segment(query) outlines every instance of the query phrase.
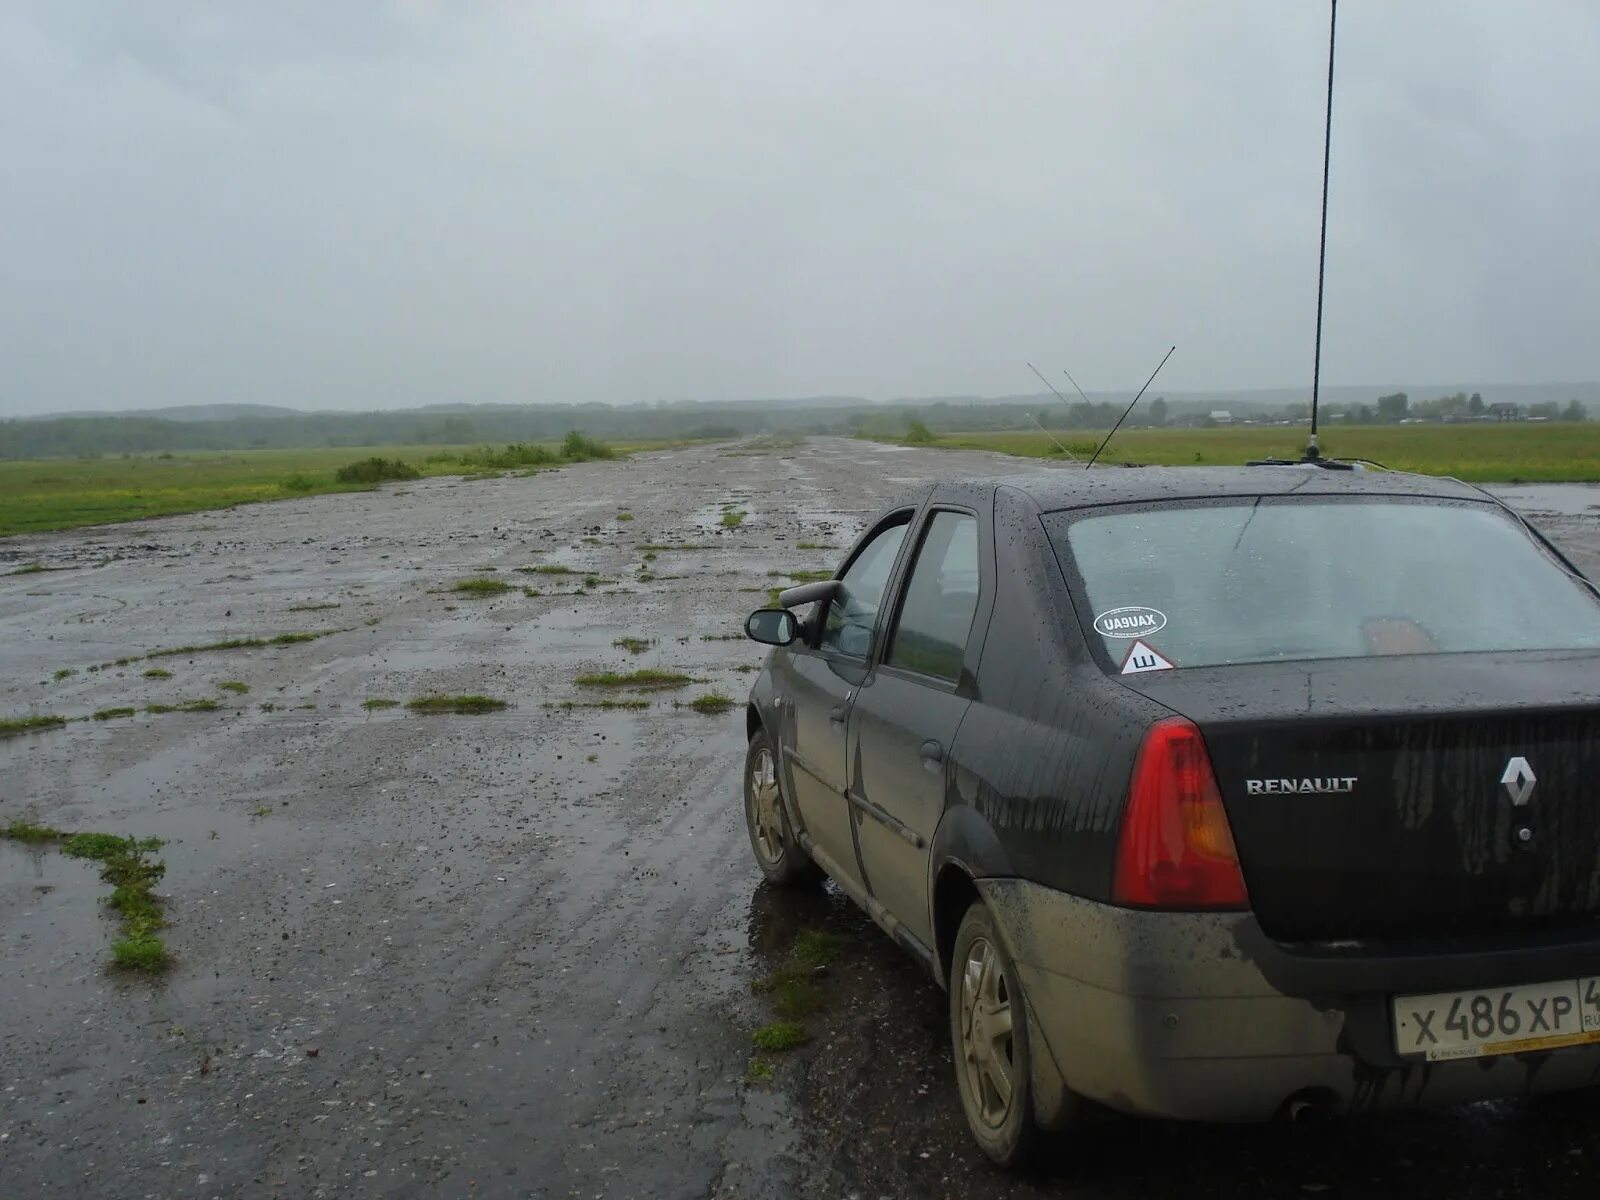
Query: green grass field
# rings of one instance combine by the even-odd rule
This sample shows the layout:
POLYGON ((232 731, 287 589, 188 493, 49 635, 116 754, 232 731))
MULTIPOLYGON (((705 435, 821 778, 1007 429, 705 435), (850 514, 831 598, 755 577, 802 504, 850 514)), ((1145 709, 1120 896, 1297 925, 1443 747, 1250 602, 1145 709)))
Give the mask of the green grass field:
MULTIPOLYGON (((1600 481, 1600 420, 1580 423, 1508 423, 1500 424, 1324 427, 1319 439, 1324 455, 1370 459, 1393 469, 1449 476, 1480 482, 1541 481, 1600 481)), ((1305 426, 1255 426, 1211 429, 1135 429, 1119 432, 1101 457, 1101 462, 1149 465, 1232 465, 1267 456, 1298 458, 1309 432, 1305 426)), ((987 450, 1059 460, 1064 457, 1045 435, 1036 431, 948 433, 920 445, 987 450)), ((1074 455, 1086 460, 1105 434, 1076 430, 1052 432, 1074 455)))
MULTIPOLYGON (((458 456, 474 448, 412 445, 207 452, 110 458, 0 461, 0 536, 125 521, 328 493, 367 490, 373 485, 339 483, 334 475, 341 466, 373 456, 403 460, 426 476, 473 474, 481 468, 459 462, 458 456)), ((652 447, 641 443, 615 447, 618 453, 652 447)), ((560 442, 548 443, 549 450, 560 451, 560 442)))

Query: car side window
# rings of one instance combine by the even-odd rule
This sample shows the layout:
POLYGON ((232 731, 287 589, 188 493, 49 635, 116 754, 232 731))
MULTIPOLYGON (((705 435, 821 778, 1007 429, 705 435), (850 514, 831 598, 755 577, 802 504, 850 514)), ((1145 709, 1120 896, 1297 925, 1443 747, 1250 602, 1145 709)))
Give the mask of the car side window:
POLYGON ((908 580, 887 660, 888 664, 954 682, 960 677, 968 639, 979 598, 978 524, 972 515, 942 510, 931 518, 908 580))
POLYGON ((841 578, 841 588, 825 613, 819 645, 823 649, 861 659, 867 658, 871 652, 873 631, 888 579, 907 529, 907 520, 879 532, 858 555, 841 578))

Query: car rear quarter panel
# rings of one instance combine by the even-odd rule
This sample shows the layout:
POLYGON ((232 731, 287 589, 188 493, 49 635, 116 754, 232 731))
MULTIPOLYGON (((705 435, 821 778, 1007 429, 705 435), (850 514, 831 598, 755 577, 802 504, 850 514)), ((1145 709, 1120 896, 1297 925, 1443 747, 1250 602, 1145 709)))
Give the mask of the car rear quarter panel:
POLYGON ((935 843, 933 869, 954 859, 976 876, 1020 876, 1091 900, 1109 898, 1115 842, 1132 761, 1145 728, 1169 710, 1109 679, 1091 659, 1057 561, 1030 500, 1002 487, 996 498, 996 592, 994 609, 977 675, 977 696, 954 744, 951 804, 935 843))

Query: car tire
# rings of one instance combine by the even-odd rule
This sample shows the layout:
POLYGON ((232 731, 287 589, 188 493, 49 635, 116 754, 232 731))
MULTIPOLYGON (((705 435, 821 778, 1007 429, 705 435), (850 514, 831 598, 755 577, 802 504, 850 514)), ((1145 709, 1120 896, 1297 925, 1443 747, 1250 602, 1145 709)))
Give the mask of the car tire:
POLYGON ((997 934, 992 916, 981 900, 970 905, 958 929, 949 974, 949 1019, 958 1085, 963 1111, 975 1140, 990 1159, 1007 1169, 1021 1166, 1033 1156, 1041 1135, 1033 1112, 1031 1051, 1025 1001, 1015 966, 997 934))
POLYGON ((746 825, 755 859, 762 873, 770 883, 783 887, 815 885, 824 875, 796 839, 790 826, 782 795, 776 755, 765 730, 756 733, 749 743, 744 772, 744 790, 746 825))

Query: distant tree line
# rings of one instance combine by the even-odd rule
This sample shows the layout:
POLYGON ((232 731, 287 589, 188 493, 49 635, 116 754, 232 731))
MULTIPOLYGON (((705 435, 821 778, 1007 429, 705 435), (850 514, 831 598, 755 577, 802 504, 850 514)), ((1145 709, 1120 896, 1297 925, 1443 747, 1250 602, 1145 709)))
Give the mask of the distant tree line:
MULTIPOLYGON (((469 446, 493 443, 556 443, 574 428, 607 441, 725 438, 772 433, 902 436, 914 419, 929 436, 959 431, 1064 430, 1108 430, 1123 413, 1125 402, 1067 403, 1036 397, 1003 402, 934 401, 930 403, 876 404, 860 401, 639 405, 462 406, 459 410, 404 410, 383 412, 250 414, 210 420, 178 420, 133 414, 0 421, 0 459, 100 456, 322 446, 345 447, 402 445, 469 446)), ((1324 407, 1325 418, 1340 412, 1352 424, 1393 424, 1406 419, 1469 420, 1493 415, 1495 407, 1478 394, 1458 394, 1415 403, 1404 393, 1393 393, 1366 404, 1324 407)), ((1171 401, 1158 395, 1141 403, 1128 418, 1127 428, 1214 425, 1207 402, 1171 401)), ((1261 422, 1304 421, 1310 405, 1299 402, 1278 407, 1238 404, 1231 417, 1261 422)), ((1550 402, 1525 406, 1516 416, 1573 421, 1587 419, 1586 407, 1575 399, 1563 407, 1550 402)))

